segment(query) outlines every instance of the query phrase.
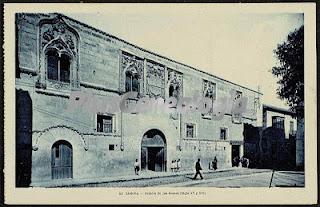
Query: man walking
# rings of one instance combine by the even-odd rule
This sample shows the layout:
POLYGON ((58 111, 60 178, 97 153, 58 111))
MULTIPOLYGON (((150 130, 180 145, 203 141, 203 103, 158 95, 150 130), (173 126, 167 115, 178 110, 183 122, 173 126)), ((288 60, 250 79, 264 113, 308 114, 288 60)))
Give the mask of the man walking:
POLYGON ((199 173, 201 179, 203 179, 202 175, 200 171, 201 170, 202 170, 200 162, 200 159, 197 160, 199 161, 197 161, 195 166, 196 172, 195 177, 194 175, 193 179, 196 179, 199 173))

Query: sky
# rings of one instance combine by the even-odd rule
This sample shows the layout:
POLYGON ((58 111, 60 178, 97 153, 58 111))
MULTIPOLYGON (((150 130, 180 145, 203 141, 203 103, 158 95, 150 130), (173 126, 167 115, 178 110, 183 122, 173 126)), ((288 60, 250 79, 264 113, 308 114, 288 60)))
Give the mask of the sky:
POLYGON ((277 78, 272 75, 271 68, 277 64, 277 60, 272 51, 276 48, 278 44, 286 40, 288 34, 303 25, 303 14, 293 13, 252 13, 222 12, 214 12, 209 9, 189 9, 185 10, 167 9, 140 9, 136 11, 132 9, 122 13, 121 10, 106 10, 94 13, 63 13, 68 16, 143 48, 207 72, 230 81, 258 91, 258 85, 263 94, 262 103, 285 108, 289 108, 285 102, 279 99, 276 93, 277 85, 277 78))

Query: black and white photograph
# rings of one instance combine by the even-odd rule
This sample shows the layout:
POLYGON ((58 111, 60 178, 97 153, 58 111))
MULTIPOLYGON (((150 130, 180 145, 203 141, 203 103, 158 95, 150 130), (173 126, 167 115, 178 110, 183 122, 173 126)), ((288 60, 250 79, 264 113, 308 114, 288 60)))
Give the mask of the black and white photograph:
MULTIPOLYGON (((310 190, 307 179, 316 175, 316 156, 308 161, 307 151, 312 154, 316 146, 316 128, 314 120, 316 112, 316 90, 315 81, 305 77, 315 74, 315 65, 308 60, 315 57, 315 51, 307 36, 311 34, 314 26, 307 23, 307 15, 303 9, 273 10, 262 4, 259 12, 241 6, 217 11, 219 4, 199 5, 188 4, 183 6, 176 5, 110 4, 77 7, 73 4, 57 4, 51 9, 36 9, 28 7, 15 10, 13 5, 4 6, 10 14, 7 24, 12 32, 10 48, 14 57, 5 69, 13 75, 9 84, 13 129, 16 133, 5 138, 14 144, 5 153, 13 152, 10 166, 14 179, 12 188, 19 190, 76 190, 86 189, 108 192, 115 188, 120 204, 122 199, 159 196, 163 203, 171 194, 182 199, 208 199, 212 192, 223 190, 234 190, 241 193, 248 189, 260 192, 278 190, 289 195, 292 190, 310 190), (313 124, 310 131, 306 132, 310 119, 313 124), (307 61, 312 67, 306 68, 307 61)), ((247 193, 245 201, 251 201, 247 193)))

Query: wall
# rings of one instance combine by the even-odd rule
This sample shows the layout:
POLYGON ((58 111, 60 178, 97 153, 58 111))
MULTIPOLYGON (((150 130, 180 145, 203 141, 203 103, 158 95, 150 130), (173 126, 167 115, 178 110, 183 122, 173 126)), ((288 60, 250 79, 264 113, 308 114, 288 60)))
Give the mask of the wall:
POLYGON ((213 157, 217 156, 219 168, 231 166, 231 141, 239 141, 241 157, 243 153, 243 123, 256 124, 256 101, 258 93, 238 85, 200 71, 191 67, 152 53, 112 36, 66 17, 53 14, 17 14, 17 27, 18 47, 17 54, 18 62, 16 84, 16 88, 28 91, 32 100, 32 133, 33 146, 32 157, 32 183, 51 181, 51 147, 57 141, 63 139, 69 142, 73 147, 73 179, 94 178, 100 178, 124 174, 133 174, 133 164, 135 159, 141 157, 141 141, 144 134, 151 129, 158 129, 165 135, 167 150, 167 169, 170 169, 171 160, 181 158, 182 170, 193 170, 196 159, 201 158, 204 170, 213 157), (105 98, 109 100, 119 98, 124 90, 123 77, 126 61, 124 54, 133 58, 133 62, 140 65, 137 69, 141 76, 141 94, 151 96, 158 92, 150 86, 152 79, 161 88, 159 95, 168 98, 167 84, 170 70, 174 70, 180 79, 176 79, 182 86, 181 97, 203 96, 203 80, 207 80, 216 84, 216 89, 217 98, 229 97, 231 89, 237 90, 242 92, 243 97, 248 97, 247 111, 243 115, 242 123, 234 124, 229 110, 222 120, 204 119, 200 113, 189 113, 173 118, 168 114, 129 114, 111 111, 115 118, 115 130, 109 134, 96 132, 96 113, 88 110, 93 105, 97 103, 96 98, 105 98), (51 23, 55 35, 60 35, 64 37, 71 36, 73 52, 77 61, 71 66, 72 78, 70 85, 65 85, 50 82, 45 76, 42 46, 48 43, 43 40, 47 28, 51 28, 51 23), (93 94, 93 98, 88 100, 81 108, 74 107, 69 108, 70 102, 75 103, 74 92, 93 94), (186 138, 185 123, 196 123, 196 136, 192 139, 186 138), (227 127, 227 140, 220 140, 220 127, 227 127), (116 147, 113 151, 108 150, 111 143, 116 147))

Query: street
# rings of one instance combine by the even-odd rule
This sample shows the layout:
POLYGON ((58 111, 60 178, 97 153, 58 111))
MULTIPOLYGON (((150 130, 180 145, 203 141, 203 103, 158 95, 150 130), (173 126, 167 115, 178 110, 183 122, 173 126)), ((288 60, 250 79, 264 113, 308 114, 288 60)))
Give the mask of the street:
MULTIPOLYGON (((179 175, 180 174, 175 175, 162 177, 162 176, 144 179, 126 180, 107 182, 97 183, 93 183, 78 185, 72 187, 234 187, 269 187, 272 175, 272 170, 268 169, 258 169, 237 168, 221 171, 214 171, 202 173, 204 178, 202 181, 199 177, 195 180, 192 179, 193 175, 191 173, 179 175)), ((288 171, 275 171, 271 184, 271 187, 304 187, 304 172, 288 171)))

